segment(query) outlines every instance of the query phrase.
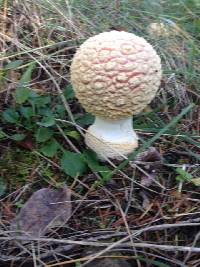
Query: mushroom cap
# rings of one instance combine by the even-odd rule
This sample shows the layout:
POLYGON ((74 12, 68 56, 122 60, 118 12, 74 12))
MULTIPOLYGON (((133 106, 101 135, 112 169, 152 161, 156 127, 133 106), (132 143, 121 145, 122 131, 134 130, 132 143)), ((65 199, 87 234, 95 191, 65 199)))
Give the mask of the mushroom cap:
POLYGON ((150 36, 154 38, 161 37, 166 37, 175 36, 179 34, 178 28, 174 22, 168 23, 169 24, 160 22, 156 23, 157 22, 149 24, 147 28, 147 32, 150 36))
POLYGON ((150 36, 155 37, 165 36, 166 37, 170 36, 170 32, 168 28, 166 27, 164 23, 152 23, 148 25, 147 31, 150 36))
POLYGON ((72 61, 71 68, 71 80, 76 96, 84 108, 89 112, 97 116, 108 119, 113 120, 125 118, 138 113, 153 99, 159 87, 162 73, 160 59, 153 47, 143 38, 136 36, 135 34, 122 31, 111 31, 98 34, 90 38, 83 43, 77 51, 72 61))

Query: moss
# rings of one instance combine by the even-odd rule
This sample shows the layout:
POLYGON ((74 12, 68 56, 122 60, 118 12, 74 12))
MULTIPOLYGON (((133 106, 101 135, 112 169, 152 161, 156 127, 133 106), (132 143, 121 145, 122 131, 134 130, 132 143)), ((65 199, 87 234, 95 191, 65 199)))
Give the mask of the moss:
POLYGON ((9 147, 2 152, 1 151, 0 164, 0 177, 1 175, 3 181, 8 185, 10 190, 15 189, 24 185, 33 178, 31 174, 34 168, 38 163, 39 165, 39 160, 37 156, 36 156, 32 153, 27 151, 16 149, 15 147, 11 149, 9 147))

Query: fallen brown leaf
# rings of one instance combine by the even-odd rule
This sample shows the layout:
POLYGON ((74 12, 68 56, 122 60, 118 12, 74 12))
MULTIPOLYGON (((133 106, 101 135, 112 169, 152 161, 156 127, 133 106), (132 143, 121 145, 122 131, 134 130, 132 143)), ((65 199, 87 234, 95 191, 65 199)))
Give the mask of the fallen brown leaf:
POLYGON ((135 160, 136 161, 148 162, 152 162, 161 161, 162 160, 162 156, 161 155, 156 148, 152 147, 149 147, 146 151, 139 153, 135 160))
POLYGON ((47 188, 40 189, 34 193, 24 205, 15 219, 11 222, 11 231, 19 231, 23 235, 27 235, 34 237, 38 237, 45 234, 49 229, 50 226, 58 226, 67 222, 71 215, 71 203, 70 201, 71 197, 70 190, 65 187, 61 189, 55 190, 47 188))
POLYGON ((154 172, 150 174, 144 174, 141 178, 141 185, 145 187, 150 187, 151 185, 154 181, 156 177, 156 173, 154 172))

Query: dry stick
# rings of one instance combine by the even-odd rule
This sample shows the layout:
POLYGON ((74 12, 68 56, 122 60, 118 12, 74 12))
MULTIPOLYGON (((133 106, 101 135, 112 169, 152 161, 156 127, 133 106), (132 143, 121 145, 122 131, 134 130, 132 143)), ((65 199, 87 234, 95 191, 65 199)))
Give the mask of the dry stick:
POLYGON ((33 243, 31 243, 32 255, 34 266, 35 267, 37 267, 37 258, 35 252, 35 248, 33 243))
MULTIPOLYGON (((135 235, 133 232, 132 236, 136 236, 141 234, 142 233, 146 231, 159 230, 168 229, 166 228, 171 228, 170 224, 163 224, 165 225, 152 226, 145 228, 141 230, 136 231, 135 235)), ((125 241, 130 238, 130 236, 126 236, 128 237, 123 238, 115 243, 108 245, 108 247, 100 252, 96 254, 96 255, 93 259, 88 261, 87 264, 91 262, 93 260, 99 256, 100 256, 111 249, 118 246, 119 245, 125 241)), ((165 246, 165 248, 161 245, 162 246, 158 245, 160 250, 161 249, 166 250, 166 247, 171 250, 180 249, 180 251, 182 251, 181 249, 184 249, 184 251, 194 251, 194 249, 197 249, 199 253, 200 252, 200 248, 182 247, 169 246, 165 246)), ((154 246, 154 244, 138 243, 135 243, 131 245, 133 245, 136 247, 140 247, 145 248, 143 247, 150 247, 147 245, 151 245, 151 248, 157 248, 152 246, 154 246), (142 246, 140 245, 142 244, 142 246), (143 245, 145 244, 145 246, 143 245)), ((180 224, 179 224, 179 226, 184 226, 180 224)), ((176 224, 172 226, 175 227, 176 224)), ((196 224, 200 225, 199 223, 196 224)), ((84 263, 83 266, 85 265, 84 263)), ((195 252, 197 252, 196 250, 195 252)))
POLYGON ((33 150, 33 153, 43 158, 53 166, 59 169, 60 171, 61 169, 61 167, 57 164, 51 160, 40 153, 35 150, 34 152, 33 150))
MULTIPOLYGON (((56 248, 53 249, 53 251, 55 254, 59 253, 63 253, 64 251, 65 255, 67 255, 67 251, 69 256, 69 251, 73 249, 75 245, 67 245, 65 246, 60 246, 56 248)), ((40 254, 40 259, 44 259, 49 257, 52 256, 52 251, 48 249, 46 250, 48 251, 41 253, 40 254)))
POLYGON ((65 136, 65 134, 61 127, 57 124, 56 125, 56 126, 64 138, 70 146, 75 152, 80 153, 80 152, 76 147, 75 145, 74 147, 74 145, 67 136, 66 134, 65 136))
MULTIPOLYGON (((20 191, 23 190, 23 192, 29 188, 32 183, 28 183, 30 184, 27 184, 18 189, 11 193, 5 196, 4 198, 0 199, 0 202, 2 202, 6 199, 10 197, 11 197, 19 192, 19 194, 21 194, 20 191)), ((1 224, 1 220, 0 222, 1 224)))
MULTIPOLYGON (((58 263, 51 264, 45 265, 45 267, 49 267, 60 266, 60 264, 65 265, 78 262, 82 262, 91 259, 92 255, 88 256, 86 256, 81 258, 65 261, 58 263)), ((137 257, 135 256, 116 255, 115 255, 107 255, 103 256, 99 256, 98 259, 108 258, 115 259, 121 258, 126 260, 133 259, 137 259, 137 257)), ((187 267, 186 265, 181 262, 172 260, 161 256, 158 256, 160 259, 171 262, 171 263, 176 264, 182 267, 187 267)), ((145 256, 148 255, 154 257, 155 257, 155 255, 151 253, 145 252, 145 256)), ((138 251, 141 253, 144 253, 140 251, 138 251)), ((129 251, 132 253, 132 250, 129 251)), ((127 252, 127 250, 124 251, 127 252)))
MULTIPOLYGON (((157 249, 167 251, 173 251, 196 253, 200 253, 200 247, 196 248, 198 247, 179 246, 167 245, 159 245, 148 243, 126 243, 121 246, 122 247, 128 247, 128 248, 133 246, 139 248, 157 249)), ((107 252, 112 248, 118 245, 115 244, 118 243, 117 241, 116 243, 114 243, 102 251, 97 254, 91 259, 87 261, 87 262, 82 265, 82 267, 87 266, 85 265, 91 262, 95 259, 99 258, 103 254, 107 252)))
MULTIPOLYGON (((18 241, 17 239, 16 243, 18 246, 19 247, 22 249, 32 257, 33 257, 33 253, 30 251, 23 245, 19 242, 18 241)), ((37 257, 37 261, 41 263, 40 264, 44 265, 45 263, 41 260, 38 258, 37 257)), ((33 244, 32 245, 33 247, 33 244)))
MULTIPOLYGON (((120 233, 122 234, 118 233, 119 234, 114 233, 116 234, 104 236, 105 239, 112 238, 115 236, 115 237, 123 235, 125 235, 125 233, 120 233)), ((46 254, 45 252, 44 254, 42 254, 40 258, 43 258, 48 257, 49 254, 50 256, 51 255, 48 251, 46 254), (47 253, 48 253, 48 254, 47 256, 47 253)), ((186 266, 179 263, 180 266, 182 267, 186 267, 186 266)), ((8 234, 10 231, 7 231, 8 234)), ((127 248, 124 250, 127 251, 127 248)), ((67 247, 69 246, 71 245, 67 245, 67 247)), ((72 245, 73 247, 76 245, 72 245)), ((20 259, 22 258, 18 258, 18 260, 20 259)), ((99 232, 100 231, 96 232, 99 233, 99 232)), ((148 254, 150 255, 149 252, 148 254)), ((5 235, 5 232, 4 233, 5 235)), ((62 248, 61 249, 62 251, 62 248)), ((132 252, 132 249, 131 250, 132 252)), ((141 254, 141 251, 140 252, 141 254)), ((151 255, 152 257, 152 254, 151 255)))
POLYGON ((4 8, 3 13, 3 34, 5 34, 6 30, 6 23, 7 15, 8 1, 6 0, 4 0, 4 5, 3 10, 4 8))
MULTIPOLYGON (((123 238, 115 243, 109 243, 89 242, 85 241, 67 240, 61 239, 61 240, 53 238, 37 238, 18 236, 11 236, 9 237, 0 237, 0 240, 5 241, 17 240, 20 241, 33 241, 48 242, 52 242, 64 244, 74 244, 88 246, 102 247, 103 246, 111 245, 114 247, 122 243, 130 238, 130 236, 127 236, 123 238)), ((192 226, 190 227, 200 226, 200 223, 195 223, 179 222, 181 223, 171 224, 164 224, 147 227, 140 230, 136 230, 132 231, 131 236, 135 237, 142 234, 142 233, 150 231, 150 232, 154 231, 158 231, 171 228, 185 227, 192 226)), ((198 251, 200 251, 200 248, 194 248, 198 251)), ((139 243, 134 243, 137 244, 139 243)))
MULTIPOLYGON (((193 244, 192 242, 192 247, 194 247, 199 239, 200 237, 200 232, 198 232, 194 239, 193 244)), ((184 260, 183 261, 184 264, 186 264, 192 252, 193 251, 188 251, 188 252, 184 260)))
MULTIPOLYGON (((73 31, 74 24, 72 24, 72 23, 74 19, 73 20, 73 15, 72 10, 70 4, 68 0, 65 0, 65 1, 67 8, 68 13, 67 16, 69 21, 70 21, 69 25, 69 29, 72 33, 73 31)), ((80 31, 79 32, 80 34, 80 31)))
POLYGON ((132 176, 132 180, 130 184, 130 191, 129 191, 127 204, 124 214, 125 212, 126 217, 129 211, 129 209, 133 200, 134 185, 135 174, 135 170, 133 170, 132 176))
POLYGON ((142 267, 139 259, 137 259, 138 253, 137 255, 137 251, 133 244, 134 244, 133 239, 131 235, 131 233, 128 223, 126 219, 126 216, 123 210, 122 209, 120 204, 118 200, 116 200, 117 204, 118 207, 121 214, 122 218, 124 222, 124 224, 127 230, 127 232, 130 237, 131 242, 133 250, 135 254, 136 258, 136 260, 138 267, 142 267))
MULTIPOLYGON (((125 243, 120 246, 119 247, 127 248, 132 247, 132 245, 135 247, 142 248, 157 249, 167 251, 178 251, 185 252, 200 253, 200 247, 179 246, 167 245, 160 245, 148 243, 125 243)), ((87 264, 95 259, 100 257, 100 256, 114 247, 118 247, 118 246, 123 241, 121 240, 115 243, 105 243, 85 242, 81 241, 65 240, 67 241, 61 240, 59 240, 47 238, 34 239, 33 237, 32 241, 40 241, 62 243, 74 243, 74 244, 95 246, 99 247, 104 246, 108 246, 106 249, 97 254, 91 259, 87 262, 87 264)), ((10 238, 9 240, 17 239, 18 240, 30 240, 30 239, 23 238, 17 237, 15 238, 10 238)), ((0 240, 8 240, 8 238, 0 238, 0 240)), ((129 238, 129 237, 129 236, 123 239, 124 240, 129 238)), ((49 267, 53 265, 46 265, 46 267, 48 266, 49 267)), ((85 264, 81 265, 85 267, 85 264)))
MULTIPOLYGON (((148 243, 134 243, 135 247, 147 248, 154 249, 158 249, 166 251, 174 251, 189 252, 193 252, 200 253, 200 247, 183 246, 164 245, 160 245, 148 243)), ((131 243, 126 243, 121 246, 125 247, 129 247, 133 244, 131 243)))

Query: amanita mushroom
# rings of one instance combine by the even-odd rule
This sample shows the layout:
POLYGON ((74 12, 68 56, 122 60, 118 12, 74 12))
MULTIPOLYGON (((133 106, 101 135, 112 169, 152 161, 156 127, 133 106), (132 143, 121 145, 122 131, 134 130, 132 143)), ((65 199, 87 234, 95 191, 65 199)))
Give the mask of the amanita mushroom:
POLYGON ((149 24, 147 28, 147 31, 150 36, 154 38, 163 37, 169 37, 178 35, 179 31, 180 31, 178 27, 175 23, 170 20, 165 20, 165 23, 161 22, 157 22, 149 24))
POLYGON ((96 116, 94 124, 88 128, 85 138, 87 146, 94 150, 101 159, 112 158, 121 158, 131 153, 138 145, 138 138, 133 129, 132 122, 132 115, 136 114, 143 110, 147 104, 149 104, 154 97, 159 87, 161 78, 161 67, 160 58, 154 49, 146 40, 131 33, 125 32, 111 31, 98 34, 90 38, 83 43, 77 51, 72 61, 71 68, 71 81, 77 98, 85 109, 96 116))

